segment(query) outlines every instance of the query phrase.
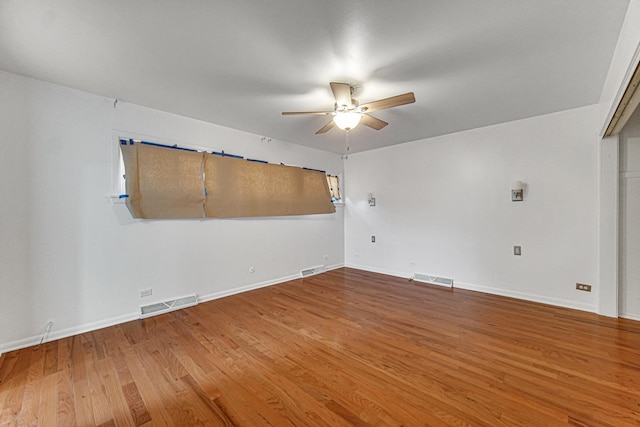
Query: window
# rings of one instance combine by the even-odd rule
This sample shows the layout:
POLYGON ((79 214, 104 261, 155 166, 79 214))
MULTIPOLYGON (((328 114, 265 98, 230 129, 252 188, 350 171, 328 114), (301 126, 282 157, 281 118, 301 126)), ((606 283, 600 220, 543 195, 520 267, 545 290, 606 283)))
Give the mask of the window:
POLYGON ((122 140, 120 144, 126 175, 126 204, 134 218, 158 219, 165 218, 215 218, 300 215, 334 213, 335 208, 331 201, 335 198, 339 201, 338 180, 334 176, 334 194, 329 189, 329 183, 325 172, 303 168, 250 160, 222 153, 211 153, 131 140, 122 140))
POLYGON ((342 197, 340 191, 340 181, 338 175, 327 175, 327 182, 329 187, 331 198, 332 203, 342 203, 342 197))

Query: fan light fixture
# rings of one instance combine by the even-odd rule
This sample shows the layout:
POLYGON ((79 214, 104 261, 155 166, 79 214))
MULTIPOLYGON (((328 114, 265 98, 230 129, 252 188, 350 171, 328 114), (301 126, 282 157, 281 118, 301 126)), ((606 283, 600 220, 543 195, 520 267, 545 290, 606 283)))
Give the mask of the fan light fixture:
POLYGON ((347 111, 348 112, 343 112, 337 111, 333 119, 336 125, 342 130, 349 131, 355 128, 359 123, 361 119, 361 114, 359 113, 347 111))
POLYGON ((356 127, 360 123, 375 130, 382 130, 388 123, 375 117, 370 115, 371 112, 390 108, 415 102, 415 97, 413 92, 406 93, 360 105, 358 101, 352 98, 354 90, 349 83, 330 82, 330 86, 335 99, 334 111, 310 111, 304 112, 294 111, 282 112, 282 115, 315 115, 332 116, 332 120, 327 123, 315 133, 316 135, 325 133, 335 127, 348 132, 356 127))

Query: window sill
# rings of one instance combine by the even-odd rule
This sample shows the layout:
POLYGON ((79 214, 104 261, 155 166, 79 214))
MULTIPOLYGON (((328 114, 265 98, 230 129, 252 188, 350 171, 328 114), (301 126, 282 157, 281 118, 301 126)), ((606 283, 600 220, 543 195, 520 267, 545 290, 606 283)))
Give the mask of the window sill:
POLYGON ((116 195, 110 194, 112 195, 107 196, 107 199, 110 200, 111 204, 125 204, 125 202, 126 198, 121 197, 120 195, 116 195))

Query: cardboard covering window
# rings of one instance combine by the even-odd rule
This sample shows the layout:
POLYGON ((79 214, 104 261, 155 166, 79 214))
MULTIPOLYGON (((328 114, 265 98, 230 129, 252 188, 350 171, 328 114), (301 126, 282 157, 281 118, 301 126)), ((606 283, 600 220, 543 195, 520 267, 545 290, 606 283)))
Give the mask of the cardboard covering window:
POLYGON ((205 208, 207 217, 225 218, 234 217, 279 216, 330 213, 335 213, 324 172, 312 171, 296 167, 262 163, 209 154, 205 154, 205 185, 208 194, 206 199, 205 208))
POLYGON ((218 218, 297 215, 335 213, 325 173, 289 166, 262 163, 204 153, 161 147, 137 142, 121 146, 125 168, 125 178, 128 197, 126 203, 133 217, 148 219, 189 218, 218 218))
POLYGON ((155 146, 136 142, 132 145, 121 145, 125 170, 126 189, 128 196, 126 203, 131 213, 134 218, 157 219, 182 218, 203 218, 205 198, 202 178, 203 162, 203 153, 155 146))

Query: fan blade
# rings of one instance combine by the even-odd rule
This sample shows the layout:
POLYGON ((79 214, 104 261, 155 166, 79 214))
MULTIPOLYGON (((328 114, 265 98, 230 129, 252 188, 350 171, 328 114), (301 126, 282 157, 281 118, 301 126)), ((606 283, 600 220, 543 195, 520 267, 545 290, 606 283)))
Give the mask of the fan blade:
POLYGON ((280 114, 285 115, 329 115, 335 113, 332 111, 311 111, 309 112, 283 112, 280 114))
POLYGON ((415 97, 413 92, 403 94, 371 102, 360 106, 360 110, 364 112, 370 112, 390 108, 415 102, 415 97))
POLYGON ((335 122, 332 120, 316 132, 316 134, 320 134, 328 132, 331 129, 335 126, 335 122))
POLYGON ((379 130, 383 128, 388 125, 388 123, 384 121, 374 117, 367 114, 362 114, 361 121, 359 122, 366 126, 370 127, 376 130, 379 130))
POLYGON ((352 106, 351 93, 351 87, 349 84, 345 83, 329 82, 338 107, 345 106, 352 106))

